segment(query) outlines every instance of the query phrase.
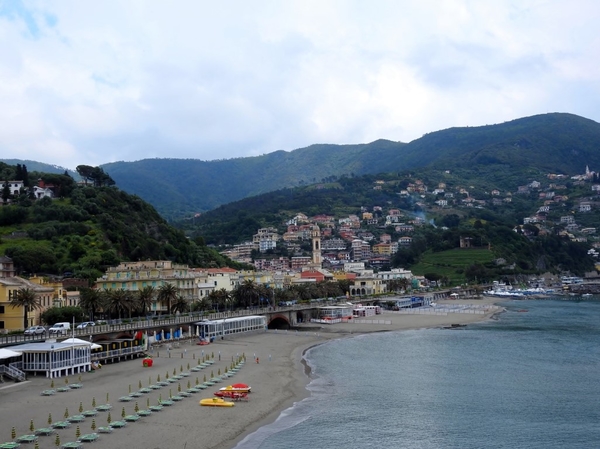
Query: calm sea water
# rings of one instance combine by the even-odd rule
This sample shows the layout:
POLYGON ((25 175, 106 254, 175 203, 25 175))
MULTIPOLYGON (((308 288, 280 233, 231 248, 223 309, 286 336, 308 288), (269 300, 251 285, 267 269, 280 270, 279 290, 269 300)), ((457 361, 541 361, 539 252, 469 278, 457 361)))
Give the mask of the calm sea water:
POLYGON ((546 300, 509 302, 502 304, 509 310, 493 320, 458 330, 436 329, 374 334, 333 341, 312 349, 307 357, 317 377, 310 385, 312 396, 282 413, 276 422, 260 429, 239 444, 237 449, 324 448, 360 449, 365 448, 410 448, 421 449, 454 448, 600 448, 600 300, 583 301, 546 300))

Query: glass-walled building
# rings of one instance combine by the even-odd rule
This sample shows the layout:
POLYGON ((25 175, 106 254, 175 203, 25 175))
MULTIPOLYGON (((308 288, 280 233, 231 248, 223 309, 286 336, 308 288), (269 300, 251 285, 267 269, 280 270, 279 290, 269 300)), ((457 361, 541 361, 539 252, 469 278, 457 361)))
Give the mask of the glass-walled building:
POLYGON ((266 318, 263 316, 244 316, 242 317, 238 317, 215 320, 206 320, 194 323, 197 327, 196 331, 198 336, 204 339, 208 339, 217 338, 233 334, 258 330, 264 330, 266 327, 266 318))

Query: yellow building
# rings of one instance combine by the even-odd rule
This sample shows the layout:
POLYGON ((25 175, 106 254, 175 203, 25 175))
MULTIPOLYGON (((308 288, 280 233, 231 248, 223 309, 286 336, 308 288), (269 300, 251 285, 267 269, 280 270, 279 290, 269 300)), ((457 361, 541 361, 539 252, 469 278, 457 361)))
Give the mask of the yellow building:
POLYGON ((41 313, 52 305, 54 289, 50 287, 40 285, 23 278, 14 276, 12 277, 0 277, 0 332, 7 331, 22 330, 27 327, 41 324, 41 313), (14 296, 21 289, 30 289, 34 291, 41 307, 38 309, 27 312, 27 323, 24 323, 24 311, 23 307, 13 307, 11 301, 14 296))
MULTIPOLYGON (((96 280, 96 287, 100 290, 123 290, 136 292, 146 287, 150 286, 157 289, 166 284, 174 285, 182 296, 191 301, 198 298, 195 274, 187 265, 176 264, 171 261, 142 261, 138 262, 123 262, 116 267, 110 267, 102 277, 96 280)), ((151 311, 167 311, 167 305, 154 301, 151 307, 151 311)))

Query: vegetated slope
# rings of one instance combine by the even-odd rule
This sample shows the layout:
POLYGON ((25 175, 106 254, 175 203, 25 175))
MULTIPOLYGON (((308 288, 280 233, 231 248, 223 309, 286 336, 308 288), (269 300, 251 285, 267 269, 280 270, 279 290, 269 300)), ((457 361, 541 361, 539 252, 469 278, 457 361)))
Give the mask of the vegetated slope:
POLYGON ((177 218, 212 209, 218 206, 247 197, 283 188, 309 184, 348 173, 362 174, 371 172, 370 166, 381 152, 402 147, 402 143, 380 140, 369 144, 351 145, 315 145, 290 152, 279 151, 256 157, 209 161, 190 159, 148 159, 135 162, 115 162, 102 166, 122 189, 140 196, 152 204, 168 219, 177 218))
POLYGON ((588 163, 592 169, 600 167, 600 123, 571 114, 553 113, 523 118, 501 124, 476 127, 453 128, 430 133, 407 144, 383 140, 357 145, 314 145, 289 152, 280 151, 256 157, 211 161, 171 159, 153 159, 134 162, 116 162, 102 166, 122 189, 140 196, 152 204, 168 219, 178 219, 247 197, 283 188, 305 185, 346 175, 375 174, 427 167, 452 170, 480 167, 491 176, 510 176, 511 168, 527 166, 546 171, 565 173, 581 173, 588 163))
POLYGON ((181 231, 172 227, 147 203, 138 197, 126 193, 114 187, 74 187, 65 198, 52 200, 48 197, 34 202, 21 198, 12 205, 0 207, 0 253, 13 258, 17 270, 22 273, 36 273, 59 274, 70 272, 76 276, 93 280, 100 276, 108 266, 116 265, 122 260, 166 259, 195 266, 215 267, 235 264, 211 249, 188 240, 181 231))
POLYGON ((19 164, 26 165, 28 170, 31 172, 38 172, 49 173, 64 174, 66 170, 66 172, 72 177, 77 180, 80 178, 77 172, 73 170, 66 168, 58 166, 34 161, 30 160, 10 159, 0 159, 0 161, 12 166, 19 164))
POLYGON ((431 164, 439 168, 457 168, 499 164, 514 167, 530 166, 549 172, 562 173, 582 173, 587 163, 592 167, 600 167, 600 124, 588 119, 567 113, 552 113, 523 118, 501 124, 476 127, 453 128, 431 133, 411 142, 404 147, 401 153, 390 159, 390 165, 399 166, 403 160, 409 160, 413 167, 423 167, 431 164))

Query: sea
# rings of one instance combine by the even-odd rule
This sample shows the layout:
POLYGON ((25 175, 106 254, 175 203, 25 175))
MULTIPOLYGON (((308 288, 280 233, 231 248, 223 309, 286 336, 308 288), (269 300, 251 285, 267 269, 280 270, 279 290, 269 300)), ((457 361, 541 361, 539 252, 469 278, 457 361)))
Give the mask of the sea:
POLYGON ((600 448, 600 297, 574 301, 572 297, 558 297, 543 300, 518 300, 499 303, 507 310, 491 320, 457 329, 431 329, 378 333, 331 341, 307 351, 306 358, 313 371, 313 380, 309 383, 310 396, 281 413, 277 420, 247 436, 235 449, 396 448, 427 449, 450 448, 544 448, 600 448))

